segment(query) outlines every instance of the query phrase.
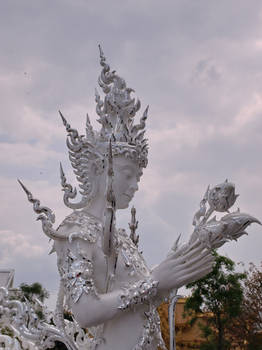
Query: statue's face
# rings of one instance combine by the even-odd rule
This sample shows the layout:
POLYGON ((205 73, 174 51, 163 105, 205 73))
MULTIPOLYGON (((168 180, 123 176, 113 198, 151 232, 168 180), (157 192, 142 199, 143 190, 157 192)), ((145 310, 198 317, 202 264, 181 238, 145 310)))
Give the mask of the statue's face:
POLYGON ((114 172, 113 187, 114 193, 116 200, 116 209, 123 209, 127 208, 135 193, 138 189, 138 183, 142 174, 142 170, 139 168, 138 164, 134 162, 134 161, 123 156, 113 158, 113 166, 114 172))

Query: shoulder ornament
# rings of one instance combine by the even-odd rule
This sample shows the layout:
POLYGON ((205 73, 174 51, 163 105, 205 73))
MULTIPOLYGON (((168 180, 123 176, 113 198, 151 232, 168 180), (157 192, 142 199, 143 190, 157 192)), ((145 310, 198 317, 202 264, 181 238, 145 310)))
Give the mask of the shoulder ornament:
POLYGON ((91 243, 95 243, 100 235, 101 235, 103 230, 102 223, 96 218, 87 213, 74 211, 74 212, 65 218, 65 219, 60 226, 60 227, 65 225, 78 226, 79 230, 72 232, 68 234, 68 239, 71 243, 73 239, 80 238, 91 243))

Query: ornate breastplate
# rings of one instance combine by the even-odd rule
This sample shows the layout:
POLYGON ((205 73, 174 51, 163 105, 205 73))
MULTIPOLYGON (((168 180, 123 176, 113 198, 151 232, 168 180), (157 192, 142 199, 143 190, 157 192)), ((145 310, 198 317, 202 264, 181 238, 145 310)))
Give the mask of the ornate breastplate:
POLYGON ((119 229, 118 232, 117 246, 118 254, 122 255, 124 261, 125 267, 128 271, 128 275, 132 277, 136 274, 135 273, 139 275, 141 277, 149 276, 150 275, 150 271, 146 264, 146 263, 142 255, 138 250, 136 246, 129 237, 126 233, 124 229, 119 229))

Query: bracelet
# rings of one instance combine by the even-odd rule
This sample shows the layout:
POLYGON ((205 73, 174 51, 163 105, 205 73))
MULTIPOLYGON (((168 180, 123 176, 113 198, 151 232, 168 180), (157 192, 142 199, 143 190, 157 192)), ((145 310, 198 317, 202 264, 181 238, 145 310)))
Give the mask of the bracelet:
POLYGON ((124 310, 137 304, 141 304, 146 302, 156 295, 157 293, 157 287, 159 283, 158 281, 155 281, 150 278, 145 280, 140 280, 132 284, 130 284, 123 288, 123 293, 120 297, 121 301, 121 305, 117 309, 124 310))

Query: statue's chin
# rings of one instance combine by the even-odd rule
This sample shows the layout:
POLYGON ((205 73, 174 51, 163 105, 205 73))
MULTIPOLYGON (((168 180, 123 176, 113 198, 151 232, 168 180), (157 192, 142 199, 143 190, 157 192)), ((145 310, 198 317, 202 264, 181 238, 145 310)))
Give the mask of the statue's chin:
POLYGON ((118 203, 120 204, 116 204, 116 208, 117 210, 122 209, 127 209, 129 207, 129 203, 118 203))
POLYGON ((123 198, 125 199, 120 198, 122 199, 116 201, 116 209, 127 209, 129 206, 129 202, 130 204, 131 199, 123 198))

